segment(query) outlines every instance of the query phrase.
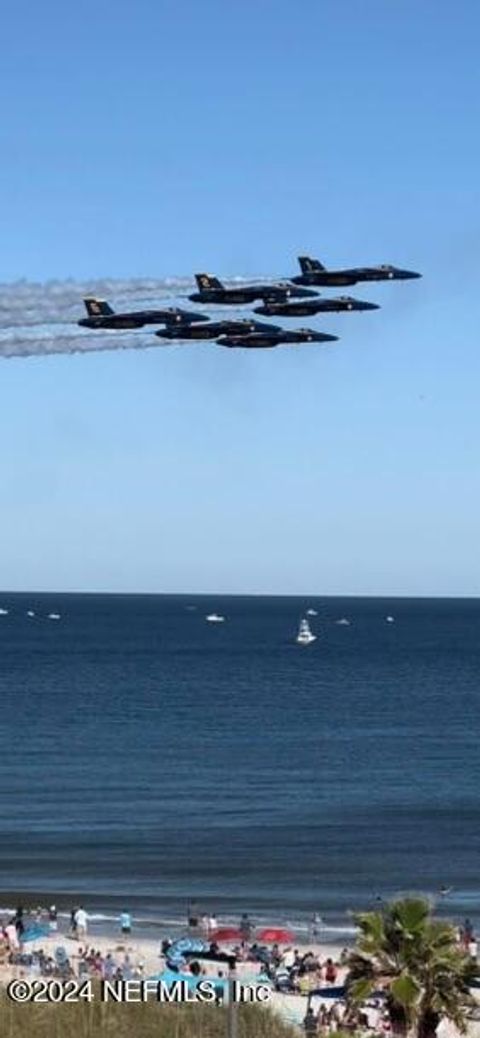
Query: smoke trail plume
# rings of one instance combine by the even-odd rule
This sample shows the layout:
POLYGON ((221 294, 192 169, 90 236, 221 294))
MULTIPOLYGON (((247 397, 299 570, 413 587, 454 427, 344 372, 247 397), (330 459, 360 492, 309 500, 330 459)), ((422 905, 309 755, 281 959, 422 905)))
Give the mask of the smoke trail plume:
POLYGON ((153 329, 134 332, 98 332, 78 327, 77 320, 86 315, 83 303, 83 296, 92 295, 107 299, 116 310, 151 308, 156 304, 189 307, 184 297, 193 286, 189 279, 140 279, 118 280, 103 279, 88 283, 71 280, 36 283, 22 281, 0 285, 0 356, 6 358, 22 356, 39 356, 58 353, 89 352, 108 349, 141 348, 150 345, 159 345, 159 340, 154 337, 153 329))

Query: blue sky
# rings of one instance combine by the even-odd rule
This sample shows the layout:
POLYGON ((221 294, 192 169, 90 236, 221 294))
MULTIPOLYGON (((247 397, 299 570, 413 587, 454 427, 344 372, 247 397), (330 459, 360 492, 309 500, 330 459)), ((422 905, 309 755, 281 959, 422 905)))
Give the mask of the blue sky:
POLYGON ((353 294, 382 303, 377 313, 326 317, 309 323, 341 337, 335 346, 248 354, 207 346, 11 359, 0 364, 0 586, 13 589, 433 594, 478 594, 480 581, 477 535, 480 489, 478 394, 478 351, 480 250, 479 11, 473 0, 458 7, 442 0, 388 4, 381 0, 305 0, 300 7, 280 0, 241 3, 87 2, 75 9, 49 0, 36 8, 21 2, 5 11, 0 86, 4 102, 0 132, 1 281, 29 280, 165 278, 207 268, 223 275, 290 274, 303 250, 333 264, 392 262, 424 271, 421 282, 356 288, 353 294))

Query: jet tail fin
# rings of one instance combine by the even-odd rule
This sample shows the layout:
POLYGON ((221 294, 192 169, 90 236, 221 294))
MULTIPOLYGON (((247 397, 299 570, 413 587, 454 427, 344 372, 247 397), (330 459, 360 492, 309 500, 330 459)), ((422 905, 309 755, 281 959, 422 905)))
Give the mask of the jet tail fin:
POLYGON ((223 285, 217 277, 204 273, 195 274, 195 280, 200 291, 207 291, 211 289, 222 289, 223 285))
POLYGON ((299 256, 298 260, 302 273, 308 273, 312 272, 316 270, 325 270, 325 267, 317 260, 311 258, 307 256, 299 256))
POLYGON ((114 314, 114 311, 110 305, 104 300, 98 299, 95 297, 84 297, 84 302, 87 312, 90 317, 108 316, 114 314))

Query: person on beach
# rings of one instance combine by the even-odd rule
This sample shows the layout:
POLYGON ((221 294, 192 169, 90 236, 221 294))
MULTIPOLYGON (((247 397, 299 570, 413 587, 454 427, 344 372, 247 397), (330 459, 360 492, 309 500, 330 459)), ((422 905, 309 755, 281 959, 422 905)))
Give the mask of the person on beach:
POLYGON ((325 980, 328 985, 334 985, 336 981, 337 977, 337 968, 333 962, 331 958, 328 958, 325 965, 325 980))
POLYGON ((52 933, 56 932, 58 930, 57 911, 55 905, 51 905, 48 912, 49 928, 52 933))
POLYGON ((107 954, 103 964, 103 978, 108 981, 112 980, 116 971, 117 965, 111 953, 107 953, 107 954))
POLYGON ((199 921, 198 907, 196 901, 190 901, 187 906, 187 920, 188 928, 194 930, 198 929, 199 921))
POLYGON ((217 919, 214 913, 212 913, 209 918, 208 921, 208 934, 211 935, 217 928, 218 922, 217 924, 217 919))
POLYGON ((72 938, 76 939, 77 935, 76 922, 76 913, 78 909, 76 905, 71 909, 70 916, 69 931, 72 938))
POLYGON ((10 920, 7 924, 4 931, 8 942, 8 946, 10 951, 15 951, 19 950, 20 946, 18 938, 17 931, 14 920, 10 920))
POLYGON ((282 965, 288 970, 292 969, 294 965, 295 961, 295 954, 292 947, 286 947, 281 958, 282 965))
POLYGON ((253 927, 250 919, 247 913, 243 913, 240 920, 239 929, 241 936, 244 941, 248 941, 250 939, 253 927))
POLYGON ((130 935, 131 931, 132 925, 131 917, 129 911, 123 910, 120 916, 120 926, 122 935, 126 936, 130 935))
POLYGON ((16 910, 15 916, 13 921, 16 929, 17 937, 20 944, 22 941, 25 928, 23 919, 24 911, 23 907, 19 906, 16 910))
POLYGON ((318 1031, 317 1024, 317 1019, 311 1006, 307 1008, 306 1014, 303 1021, 303 1028, 305 1035, 310 1036, 317 1035, 318 1031))
POLYGON ((76 910, 74 918, 75 928, 75 935, 78 940, 84 940, 87 934, 88 924, 88 915, 82 905, 76 910))
POLYGON ((312 917, 310 921, 310 937, 318 937, 319 931, 322 924, 322 918, 319 912, 314 912, 312 917))

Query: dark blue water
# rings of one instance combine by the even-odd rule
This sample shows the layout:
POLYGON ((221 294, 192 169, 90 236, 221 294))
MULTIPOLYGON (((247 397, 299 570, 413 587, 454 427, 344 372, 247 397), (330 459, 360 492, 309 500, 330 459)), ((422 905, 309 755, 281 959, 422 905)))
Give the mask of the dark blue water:
POLYGON ((246 908, 261 918, 304 921, 317 909, 332 926, 345 924, 349 910, 371 904, 377 896, 413 889, 435 893, 443 883, 454 888, 442 905, 448 913, 480 919, 480 753, 480 602, 473 600, 206 598, 174 596, 4 595, 0 604, 9 614, 0 618, 0 816, 1 820, 0 903, 54 900, 65 907, 79 897, 94 911, 113 914, 124 902, 143 919, 182 917, 189 896, 226 917, 246 908), (308 604, 319 611, 311 622, 319 637, 309 649, 294 645, 298 621, 308 604), (207 624, 203 617, 213 609, 228 617, 224 625, 207 624), (51 610, 61 612, 60 622, 45 619, 51 610), (351 627, 335 625, 339 617, 351 618, 351 627))

